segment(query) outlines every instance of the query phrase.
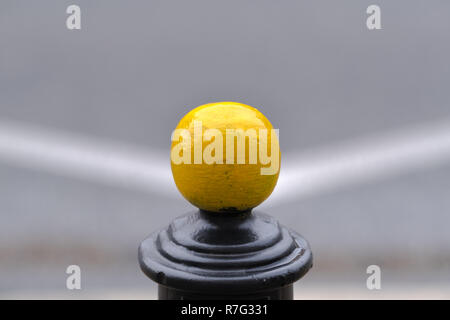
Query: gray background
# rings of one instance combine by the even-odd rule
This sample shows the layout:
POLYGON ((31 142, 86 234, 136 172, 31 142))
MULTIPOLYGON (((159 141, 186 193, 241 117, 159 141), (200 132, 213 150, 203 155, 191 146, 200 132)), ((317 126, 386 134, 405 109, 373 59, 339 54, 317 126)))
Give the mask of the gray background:
MULTIPOLYGON (((234 1, 105 1, 7 1, 0 2, 0 120, 11 120, 56 130, 168 152, 170 134, 181 117, 195 106, 214 101, 237 101, 255 106, 280 130, 282 151, 287 154, 411 126, 450 118, 450 3, 446 1, 376 1, 382 10, 382 30, 370 31, 366 28, 366 9, 373 1, 234 1), (65 25, 67 5, 76 3, 82 8, 82 31, 68 31, 65 25)), ((0 162, 0 297, 135 297, 138 291, 145 297, 153 297, 154 285, 139 272, 136 256, 137 246, 146 235, 192 207, 180 197, 170 200, 148 193, 61 177, 0 162), (83 274, 83 292, 70 292, 65 289, 65 268, 70 264, 80 264, 83 274)), ((269 212, 304 235, 311 243, 315 256, 315 268, 302 282, 305 288, 355 288, 355 297, 365 293, 366 266, 378 264, 383 269, 383 291, 377 295, 387 295, 397 288, 421 292, 430 286, 448 292, 450 277, 450 167, 447 163, 432 168, 311 197, 271 208, 269 212)))

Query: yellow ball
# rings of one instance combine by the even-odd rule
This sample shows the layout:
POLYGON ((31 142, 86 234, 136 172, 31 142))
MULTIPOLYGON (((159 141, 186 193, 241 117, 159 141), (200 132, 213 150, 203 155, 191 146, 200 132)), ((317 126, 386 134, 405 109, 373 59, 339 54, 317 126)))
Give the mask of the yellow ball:
POLYGON ((173 175, 177 188, 186 199, 195 206, 205 211, 218 212, 240 212, 250 210, 264 201, 272 192, 278 179, 279 173, 280 157, 278 137, 271 124, 263 114, 251 106, 234 102, 219 102, 200 106, 192 110, 182 118, 172 136, 171 157, 171 166, 173 175))

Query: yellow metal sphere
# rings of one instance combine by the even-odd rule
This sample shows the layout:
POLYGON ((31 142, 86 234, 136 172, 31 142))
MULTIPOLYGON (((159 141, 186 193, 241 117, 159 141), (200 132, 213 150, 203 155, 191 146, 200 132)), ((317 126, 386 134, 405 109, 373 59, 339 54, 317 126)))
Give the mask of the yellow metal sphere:
POLYGON ((171 157, 171 167, 176 186, 184 197, 195 206, 203 210, 214 212, 240 212, 250 210, 264 201, 272 192, 278 179, 279 173, 280 156, 278 136, 274 132, 272 125, 266 117, 255 108, 244 104, 233 102, 218 102, 200 106, 192 110, 182 118, 172 136, 171 157))

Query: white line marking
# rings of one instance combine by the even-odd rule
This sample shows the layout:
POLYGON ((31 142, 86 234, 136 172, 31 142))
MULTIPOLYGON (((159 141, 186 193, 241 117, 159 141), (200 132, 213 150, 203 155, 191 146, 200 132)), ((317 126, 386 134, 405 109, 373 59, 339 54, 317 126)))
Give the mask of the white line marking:
MULTIPOLYGON (((444 121, 379 136, 302 153, 284 155, 279 182, 273 194, 263 206, 273 206, 311 196, 350 185, 381 178, 449 162, 450 158, 450 121, 444 121)), ((3 121, 0 125, 0 160, 13 165, 42 170, 52 173, 134 189, 141 190, 175 198, 179 196, 171 176, 169 155, 163 157, 162 152, 152 151, 106 142, 55 131, 44 130, 36 127, 3 121)))
POLYGON ((265 206, 276 205, 327 192, 355 184, 388 177, 423 168, 431 167, 436 165, 449 163, 450 157, 450 121, 442 121, 442 122, 419 126, 370 138, 359 139, 356 141, 314 151, 290 154, 283 158, 279 181, 271 200, 265 206))
POLYGON ((0 125, 0 160, 13 165, 42 170, 55 174, 105 183, 110 185, 147 191, 169 196, 177 196, 176 188, 173 182, 170 170, 170 156, 162 157, 162 152, 150 151, 143 151, 132 147, 109 143, 105 141, 97 141, 83 137, 55 131, 44 130, 40 128, 22 125, 16 123, 3 121, 0 125))

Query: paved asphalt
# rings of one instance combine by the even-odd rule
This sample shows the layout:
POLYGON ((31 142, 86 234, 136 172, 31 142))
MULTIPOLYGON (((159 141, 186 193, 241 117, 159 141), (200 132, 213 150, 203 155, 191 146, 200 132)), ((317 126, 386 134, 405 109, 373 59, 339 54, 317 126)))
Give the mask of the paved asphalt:
MULTIPOLYGON (((417 125, 450 118, 450 41, 450 3, 439 1, 377 1, 382 9, 382 30, 368 31, 365 25, 365 10, 371 1, 256 1, 132 1, 77 1, 82 9, 82 31, 68 31, 65 27, 65 10, 71 1, 6 1, 0 3, 0 120, 18 122, 167 152, 170 134, 179 119, 191 108, 206 102, 232 100, 256 106, 279 128, 283 152, 287 154, 417 125)), ((64 297, 71 296, 65 289, 65 268, 72 263, 82 267, 84 290, 102 290, 128 288, 155 289, 140 272, 137 263, 137 246, 146 235, 192 207, 180 197, 174 200, 151 194, 57 176, 0 162, 0 295, 28 293, 35 297, 48 290, 64 297)), ((447 286, 450 282, 450 163, 445 163, 435 167, 353 186, 274 207, 270 213, 305 236, 311 243, 315 256, 315 266, 304 285, 319 286, 327 283, 365 285, 365 268, 372 263, 382 266, 384 284, 420 288, 435 284, 447 286)))

